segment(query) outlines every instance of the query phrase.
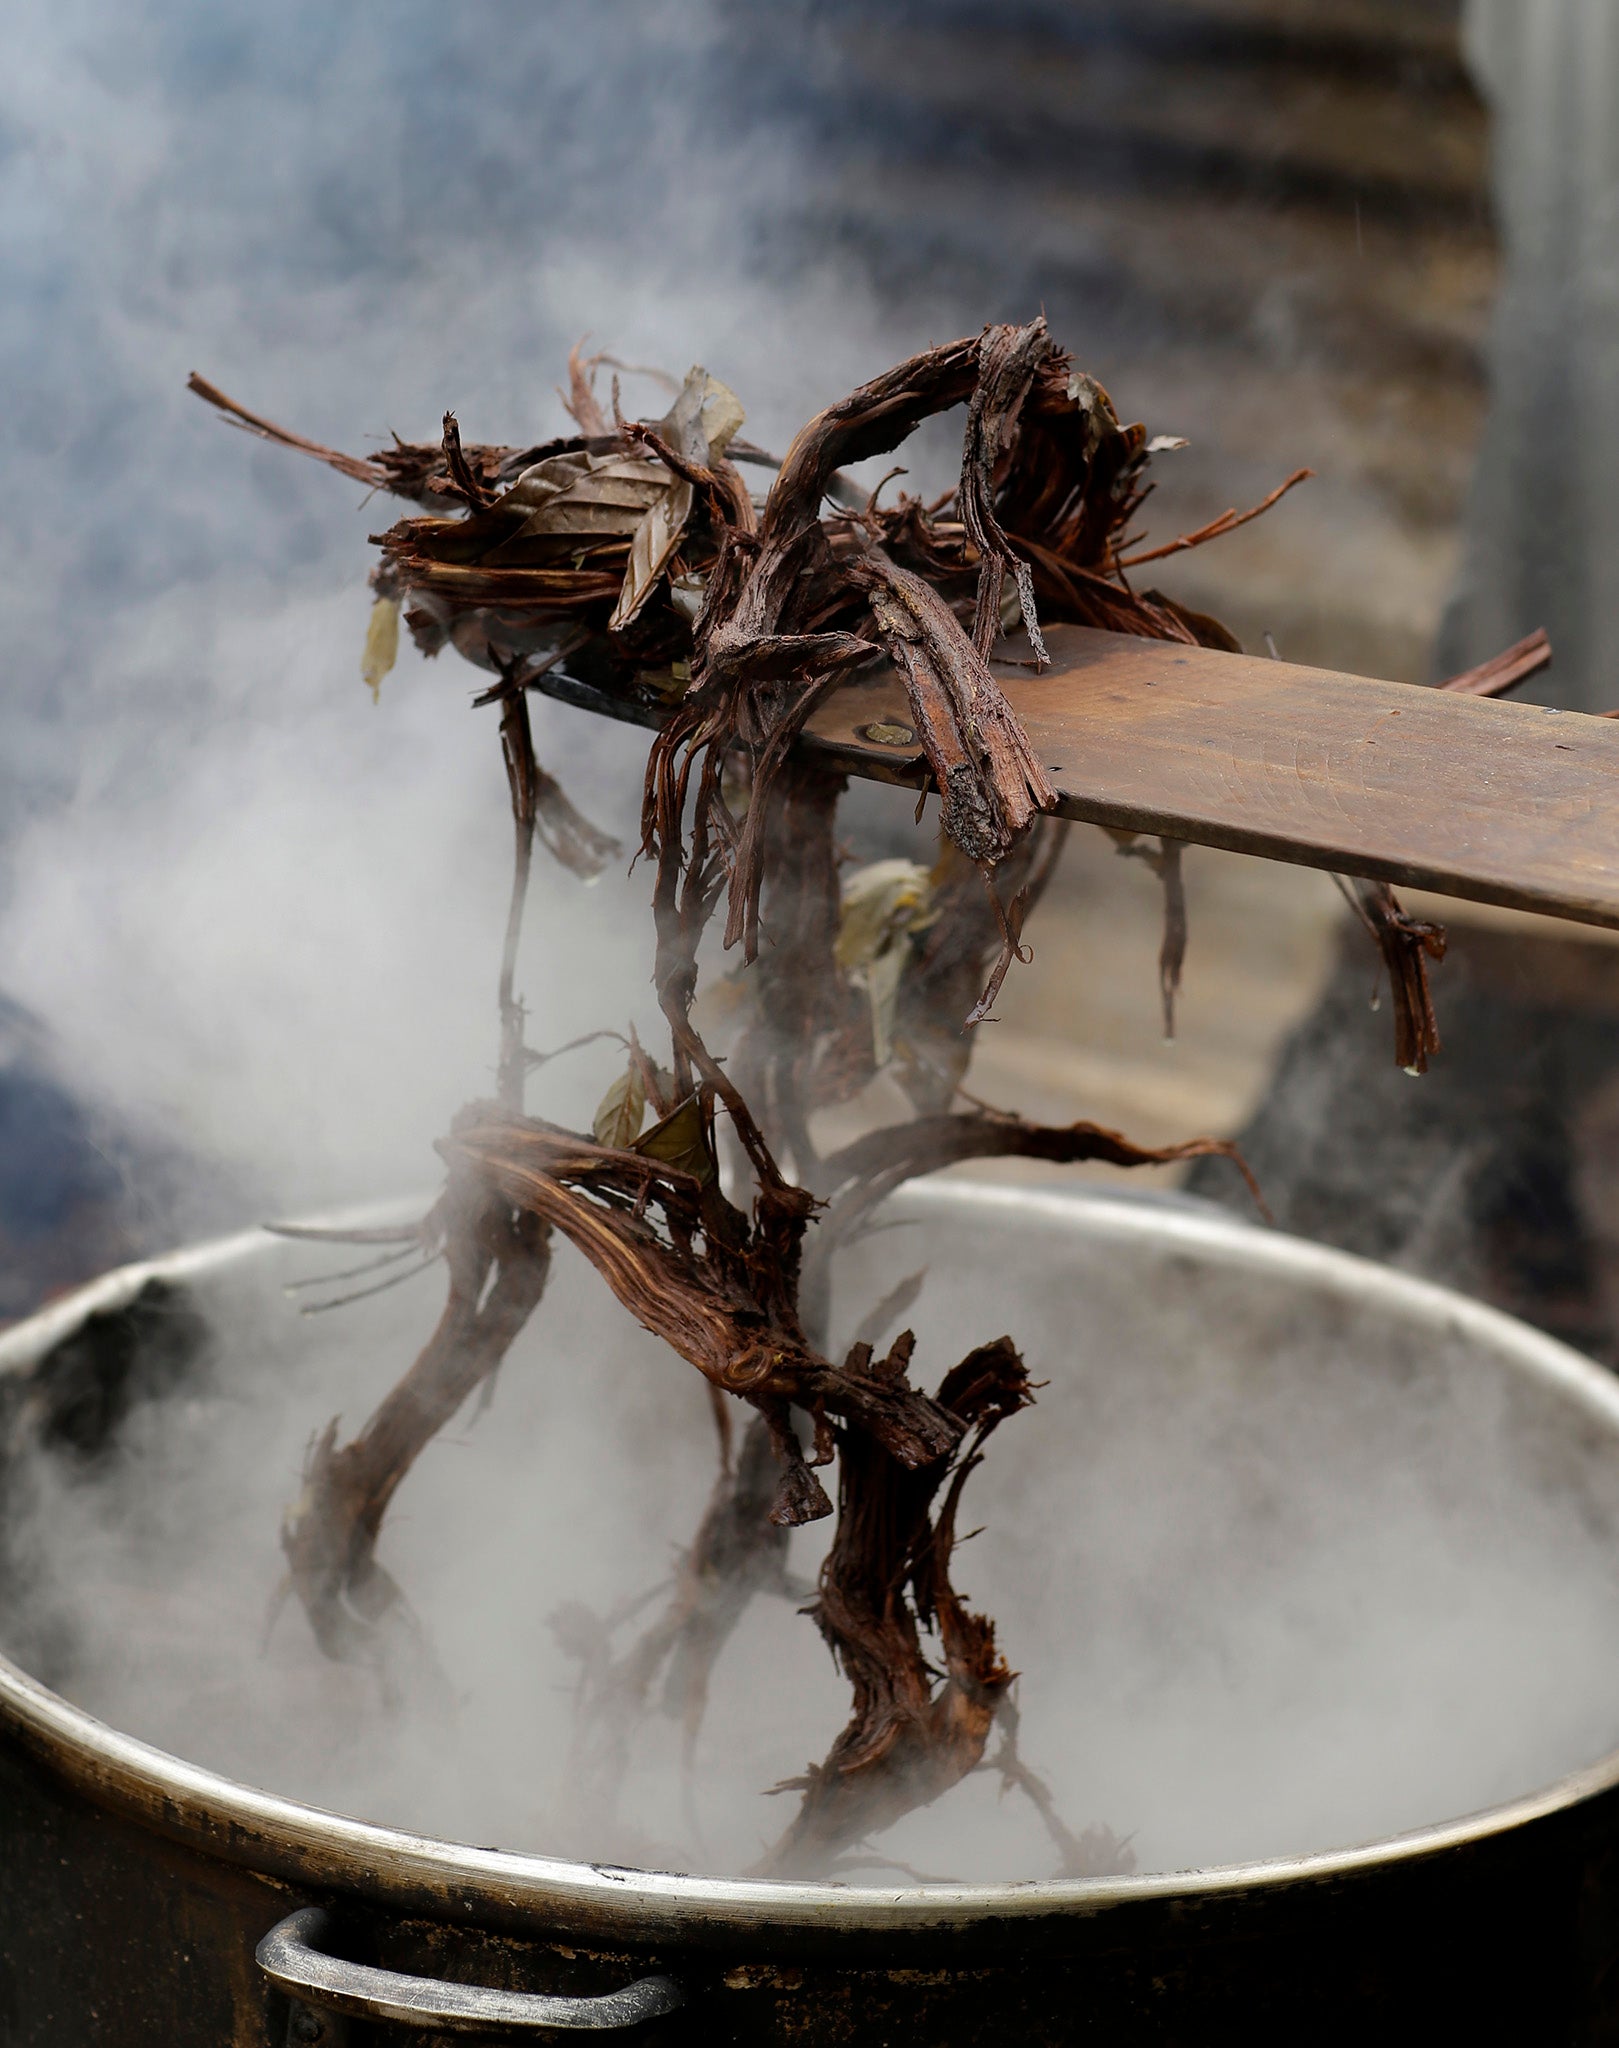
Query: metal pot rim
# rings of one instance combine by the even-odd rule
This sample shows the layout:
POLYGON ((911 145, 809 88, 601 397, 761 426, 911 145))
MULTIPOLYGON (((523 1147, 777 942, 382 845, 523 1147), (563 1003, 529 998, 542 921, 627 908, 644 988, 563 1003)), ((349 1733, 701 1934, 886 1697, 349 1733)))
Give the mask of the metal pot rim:
MULTIPOLYGON (((578 1933, 691 1940, 707 1932, 842 1935, 959 1930, 989 1922, 1047 1921, 1154 1901, 1202 1901, 1230 1894, 1328 1882, 1466 1847, 1562 1812, 1619 1785, 1619 1749, 1516 1800, 1372 1842, 1308 1855, 1123 1878, 939 1885, 860 1886, 704 1877, 475 1847, 366 1822, 257 1790, 127 1736, 61 1698, 0 1655, 0 1725, 89 1799, 215 1854, 298 1884, 433 1896, 457 1916, 535 1919, 578 1933)), ((903 1205, 935 1214, 985 1206, 1058 1220, 1081 1212, 1092 1231, 1152 1238, 1273 1273, 1304 1274, 1315 1284, 1363 1301, 1368 1295, 1449 1333, 1470 1334, 1588 1412, 1619 1441, 1619 1380, 1572 1350, 1486 1305, 1370 1261, 1245 1223, 1185 1198, 949 1180, 907 1189, 903 1205)), ((0 1336, 0 1372, 22 1369, 91 1312, 126 1302, 152 1277, 179 1279, 263 1252, 264 1233, 252 1229, 107 1274, 0 1336)), ((371 1205, 342 1213, 349 1222, 418 1213, 418 1204, 371 1205)))

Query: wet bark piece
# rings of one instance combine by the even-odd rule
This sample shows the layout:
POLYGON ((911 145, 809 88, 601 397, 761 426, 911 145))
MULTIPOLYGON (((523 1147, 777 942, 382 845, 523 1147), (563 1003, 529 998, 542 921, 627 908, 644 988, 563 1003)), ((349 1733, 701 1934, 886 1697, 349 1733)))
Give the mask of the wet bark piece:
POLYGON ((1410 917, 1387 885, 1361 882, 1356 889, 1356 903, 1380 951, 1389 977, 1395 1026, 1395 1062, 1410 1074, 1426 1073, 1430 1059, 1441 1050, 1441 1042, 1428 980, 1427 960, 1442 961, 1447 947, 1447 936, 1442 926, 1410 917))
POLYGON ((1264 1212, 1260 1190, 1233 1141, 1201 1138, 1159 1148, 1139 1146, 1116 1131, 1083 1120, 1066 1126, 1040 1126, 1004 1112, 978 1110, 949 1114, 924 1115, 864 1134, 824 1160, 820 1171, 832 1191, 818 1229, 815 1250, 817 1261, 849 1242, 877 1206, 906 1182, 972 1159, 1021 1157, 1066 1164, 1097 1161, 1128 1168, 1216 1157, 1227 1159, 1242 1177, 1253 1201, 1264 1212))
POLYGON ((1142 860, 1158 878, 1163 891, 1163 934, 1158 965, 1165 1041, 1175 1038, 1175 1005, 1180 989, 1189 934, 1182 859, 1184 848, 1180 841, 1160 837, 1155 844, 1136 835, 1112 832, 1120 855, 1142 860))
MULTIPOLYGON (((894 1030, 895 1074, 917 1112, 943 1112, 951 1107, 968 1071, 973 1033, 966 1021, 995 971, 1003 944, 1003 929, 984 878, 950 841, 941 838, 938 856, 930 875, 934 921, 921 935, 899 983, 894 1030)), ((1055 818, 1039 819, 996 873, 994 886, 1022 905, 1019 926, 1036 907, 1054 872, 1068 828, 1055 818)))
POLYGON ((968 639, 945 602, 928 583, 874 551, 851 565, 850 578, 869 593, 875 622, 905 687, 909 708, 940 795, 944 829, 968 858, 986 867, 999 864, 1039 812, 1053 807, 1057 795, 1022 724, 974 642, 968 639))
POLYGON ((850 985, 837 959, 840 900, 835 824, 837 803, 846 786, 843 776, 797 753, 758 798, 764 880, 759 956, 748 980, 750 1019, 730 1059, 731 1068, 773 1151, 802 1185, 818 1193, 817 1154, 808 1130, 814 1110, 849 1098, 874 1072, 867 1005, 850 985))
POLYGON ((855 1353, 840 1366, 820 1354, 803 1335, 796 1308, 802 1231, 814 1204, 808 1194, 785 1186, 779 1210, 762 1198, 751 1218, 734 1209, 714 1183, 635 1151, 617 1152, 487 1104, 466 1114, 442 1149, 524 1213, 558 1230, 584 1254, 624 1306, 723 1393, 744 1397, 774 1424, 784 1468, 774 1514, 786 1523, 815 1519, 831 1508, 785 1427, 788 1403, 816 1416, 828 1412, 877 1440, 902 1465, 919 1468, 953 1452, 961 1432, 953 1418, 901 1380, 874 1371, 855 1353))
MULTIPOLYGON (((986 578, 997 579, 1007 543, 991 507, 993 466, 1012 427, 1034 365, 1051 351, 1042 321, 1025 330, 994 329, 903 362, 816 417, 795 437, 769 494, 755 534, 742 534, 729 522, 715 478, 676 461, 671 466, 706 491, 722 544, 693 633, 692 688, 649 760, 645 820, 646 851, 664 856, 680 839, 688 765, 707 751, 741 742, 755 754, 756 794, 767 789, 783 747, 830 676, 869 658, 867 641, 854 632, 827 631, 859 593, 870 598, 876 631, 903 666, 945 800, 945 826, 971 858, 991 866, 1005 855, 1053 793, 997 683, 949 606, 929 584, 848 529, 836 551, 820 512, 833 478, 844 464, 892 449, 928 416, 973 396, 976 428, 964 452, 964 486, 971 494, 986 578)), ((729 871, 726 941, 756 958, 761 877, 757 840, 745 831, 729 871)))
MULTIPOLYGON (((945 1793, 978 1765, 1013 1673, 997 1649, 993 1622, 969 1610, 952 1585, 950 1573, 961 1490, 995 1427, 1032 1401, 1027 1372, 1009 1338, 976 1349, 945 1377, 936 1399, 971 1432, 962 1457, 907 1472, 869 1438, 841 1435, 838 1524, 812 1613, 853 1690, 852 1716, 822 1763, 778 1790, 802 1789, 803 1801, 790 1826, 760 1867, 763 1875, 823 1875, 840 1850, 945 1793)), ((903 1381, 912 1341, 906 1332, 877 1368, 903 1381)))
POLYGON ((1053 351, 1043 318, 1023 328, 987 328, 980 346, 977 382, 968 408, 958 506, 963 525, 980 559, 971 640, 982 660, 1001 633, 1001 600, 1007 568, 1014 574, 1022 616, 1038 660, 1045 661, 1046 651, 1040 633, 1031 566, 1016 550, 996 515, 995 493, 1013 449, 1021 412, 1039 367, 1053 351))
POLYGON ((334 1659, 352 1659, 374 1648, 376 1626, 397 1600, 397 1587, 375 1558, 377 1538, 392 1497, 424 1448, 498 1367, 542 1297, 550 1266, 549 1232, 540 1220, 514 1211, 474 1175, 453 1170, 444 1196, 426 1230, 442 1233, 449 1274, 448 1297, 436 1328, 411 1368, 350 1442, 339 1447, 335 1419, 310 1447, 301 1494, 284 1519, 282 1541, 291 1579, 321 1648, 334 1659))

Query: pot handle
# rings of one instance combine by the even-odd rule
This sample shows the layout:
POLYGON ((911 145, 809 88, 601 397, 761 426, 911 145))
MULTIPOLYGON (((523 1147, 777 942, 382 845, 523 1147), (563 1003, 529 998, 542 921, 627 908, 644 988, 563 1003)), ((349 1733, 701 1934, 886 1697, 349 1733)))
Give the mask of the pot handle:
POLYGON ((589 1997, 513 1992, 410 1975, 349 1961, 325 1952, 332 1918, 322 1907, 303 1907, 278 1923, 259 1942, 256 1953, 259 1966, 274 1984, 304 2005, 366 2019, 383 2019, 453 2032, 483 2032, 496 2027, 520 2031, 626 2028, 673 2011, 685 2002, 680 1988, 667 1976, 649 1976, 610 1993, 589 1997))

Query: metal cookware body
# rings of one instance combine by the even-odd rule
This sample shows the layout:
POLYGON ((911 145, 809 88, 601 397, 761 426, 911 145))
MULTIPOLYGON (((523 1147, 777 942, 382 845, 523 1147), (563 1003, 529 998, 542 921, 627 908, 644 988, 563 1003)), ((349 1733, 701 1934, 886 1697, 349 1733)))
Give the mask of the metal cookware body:
MULTIPOLYGON (((553 1861, 375 1827, 251 1789, 123 1736, 0 1660, 0 2041, 13 2048, 262 2048, 269 2043, 559 2039, 558 2024, 674 2044, 1300 2040, 1454 2038, 1619 2041, 1619 1752, 1508 1805, 1348 1850, 1216 1869, 1089 1882, 896 1886, 762 1883, 553 1861), (432 1995, 435 1982, 563 1999, 533 2007, 432 1995), (377 1986, 415 1978, 427 1988, 381 1996, 377 1986)), ((1480 1306, 1344 1256, 1169 1204, 956 1185, 911 1191, 913 1214, 1035 1223, 1124 1248, 1150 1241, 1181 1275, 1296 1288, 1301 1306, 1366 1303, 1508 1364, 1583 1444, 1619 1461, 1619 1388, 1584 1360, 1480 1306)), ((265 1256, 262 1241, 245 1236, 111 1276, 0 1339, 0 1383, 16 1387, 86 1321, 265 1256)))

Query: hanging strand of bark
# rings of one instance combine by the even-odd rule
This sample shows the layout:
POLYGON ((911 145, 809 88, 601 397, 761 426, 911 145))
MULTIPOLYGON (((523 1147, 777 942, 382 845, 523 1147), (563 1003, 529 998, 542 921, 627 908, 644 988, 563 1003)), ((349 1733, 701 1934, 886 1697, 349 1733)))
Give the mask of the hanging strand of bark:
POLYGON ((1175 1039, 1175 1005, 1181 986, 1188 939, 1187 907, 1182 866, 1184 842, 1161 836, 1153 843, 1133 833, 1109 830, 1121 855, 1141 859, 1159 879, 1163 892, 1163 925, 1159 961, 1159 982, 1165 1040, 1175 1039))
POLYGON ((1360 882, 1356 891, 1388 970, 1394 1014, 1396 1063, 1412 1074, 1422 1074, 1442 1047, 1428 979, 1427 962, 1442 960, 1448 944, 1443 926, 1408 916, 1387 884, 1360 882))
POLYGON ((1442 1049, 1428 978, 1427 961, 1441 961, 1448 947, 1444 926, 1408 916, 1389 885, 1358 880, 1352 886, 1336 875, 1334 881, 1376 944, 1389 977, 1395 1029, 1394 1050, 1396 1065, 1416 1076, 1426 1072, 1430 1059, 1442 1049))
POLYGON ((436 1328, 411 1368, 349 1444, 338 1447, 335 1418, 312 1444, 305 1465, 302 1491, 283 1522, 282 1541, 292 1582, 325 1654, 341 1660, 376 1654, 378 1626, 398 1601, 398 1587, 375 1559, 377 1537, 392 1497, 418 1456, 500 1363, 540 1300, 550 1268, 549 1232, 543 1223, 493 1199, 477 1175, 453 1172, 423 1234, 441 1239, 449 1273, 449 1295, 436 1328))
MULTIPOLYGON (((822 1763, 776 1789, 802 1791, 801 1804, 784 1834, 759 1866, 760 1874, 787 1877, 820 1874, 846 1847, 942 1795, 980 1764, 1002 1699, 1015 1676, 998 1650, 993 1622, 969 1610, 950 1580, 960 1494, 994 1429, 1033 1400, 1027 1372, 1009 1338, 971 1352, 942 1382, 936 1402, 969 1432, 962 1453, 907 1471, 870 1438, 839 1432, 840 1488, 838 1522, 812 1614, 854 1693, 852 1715, 822 1763)), ((914 1344, 907 1331, 875 1369, 903 1382, 914 1344)))

